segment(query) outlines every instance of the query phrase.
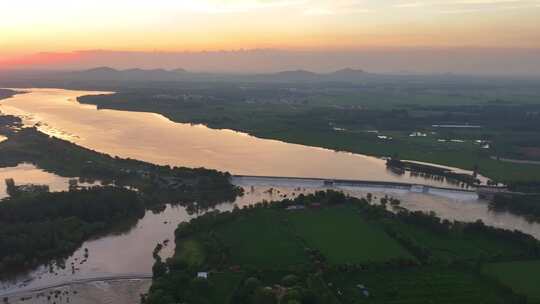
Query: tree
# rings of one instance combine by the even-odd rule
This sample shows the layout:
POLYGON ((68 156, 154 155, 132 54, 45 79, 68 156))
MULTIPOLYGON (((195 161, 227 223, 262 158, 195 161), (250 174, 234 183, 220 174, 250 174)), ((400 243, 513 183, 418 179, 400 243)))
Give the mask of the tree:
POLYGON ((256 290, 254 295, 252 301, 253 304, 276 304, 277 300, 275 295, 271 288, 267 287, 263 287, 265 288, 259 288, 256 290))
POLYGON ((250 293, 254 291, 261 286, 261 282, 256 278, 255 277, 251 277, 247 279, 246 280, 244 283, 244 287, 246 291, 250 293))
POLYGON ((290 287, 295 286, 298 281, 298 277, 295 275, 290 274, 282 278, 281 282, 283 286, 290 287))
POLYGON ((158 257, 152 268, 153 276, 154 279, 162 277, 167 273, 167 268, 166 264, 162 262, 161 258, 158 257))
POLYGON ((14 179, 10 178, 6 178, 8 179, 5 179, 6 189, 7 194, 11 197, 17 197, 19 193, 19 192, 15 184, 15 183, 14 179))

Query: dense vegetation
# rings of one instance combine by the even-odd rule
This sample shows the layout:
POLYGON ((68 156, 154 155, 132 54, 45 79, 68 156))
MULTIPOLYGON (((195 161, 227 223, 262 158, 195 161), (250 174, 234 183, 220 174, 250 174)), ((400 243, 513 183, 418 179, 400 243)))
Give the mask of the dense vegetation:
POLYGON ((271 203, 266 202, 224 213, 211 212, 180 225, 176 231, 176 254, 165 262, 158 258, 154 267, 154 282, 148 295, 142 301, 146 303, 388 303, 417 303, 434 301, 438 303, 526 303, 524 294, 517 295, 512 288, 485 275, 481 267, 487 263, 530 260, 540 258, 540 242, 525 234, 488 227, 481 222, 467 223, 444 221, 434 215, 402 210, 397 200, 383 198, 380 204, 369 204, 369 198, 359 199, 346 196, 339 192, 327 191, 271 203), (386 210, 388 200, 396 212, 386 210))
POLYGON ((402 159, 424 161, 453 166, 471 170, 478 168, 478 172, 500 182, 523 180, 540 180, 540 165, 533 162, 540 160, 540 106, 535 99, 537 91, 519 88, 511 92, 495 85, 443 84, 430 83, 423 86, 415 84, 373 84, 364 86, 341 84, 233 84, 202 84, 198 83, 156 88, 121 89, 118 94, 80 97, 81 102, 95 104, 99 107, 160 113, 175 121, 189 123, 201 123, 213 128, 227 128, 246 132, 259 137, 277 139, 290 142, 379 156, 397 156, 402 159), (479 126, 477 128, 442 128, 433 126, 446 124, 479 126), (515 159, 534 161, 530 163, 518 163, 515 159), (415 132, 420 132, 423 136, 408 136, 415 132))
POLYGON ((87 239, 100 233, 105 232, 119 222, 136 219, 144 216, 144 206, 136 192, 114 187, 101 187, 83 190, 53 193, 40 193, 35 195, 3 199, 0 204, 0 273, 29 266, 71 253, 87 239))
POLYGON ((447 182, 466 187, 472 186, 480 183, 480 181, 477 177, 477 168, 475 167, 472 173, 473 174, 457 173, 449 169, 431 165, 423 164, 407 161, 403 161, 392 157, 386 160, 386 166, 392 170, 395 174, 402 174, 406 171, 410 171, 413 174, 435 179, 446 180, 447 182))
POLYGON ((11 97, 15 94, 15 92, 11 90, 4 89, 0 89, 0 99, 3 99, 11 97))
POLYGON ((490 208, 497 211, 506 211, 526 217, 529 220, 535 222, 540 222, 540 194, 501 194, 495 196, 493 200, 490 203, 490 208))
POLYGON ((514 290, 522 294, 526 294, 532 303, 540 303, 540 288, 538 288, 539 280, 538 276, 540 273, 540 260, 528 261, 506 262, 488 264, 483 267, 483 272, 497 280, 509 286, 514 290))

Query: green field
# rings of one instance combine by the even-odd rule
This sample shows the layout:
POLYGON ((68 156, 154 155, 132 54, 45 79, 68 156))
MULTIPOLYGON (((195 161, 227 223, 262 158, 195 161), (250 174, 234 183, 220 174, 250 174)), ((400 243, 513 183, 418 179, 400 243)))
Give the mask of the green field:
POLYGON ((523 249, 510 242, 473 233, 454 232, 450 233, 439 233, 410 224, 391 222, 391 229, 408 238, 412 239, 417 244, 429 250, 434 259, 443 261, 447 260, 460 259, 497 258, 498 257, 518 257, 523 253, 523 249))
POLYGON ((306 263, 307 257, 303 247, 319 250, 331 264, 383 262, 395 259, 415 259, 401 245, 391 238, 378 225, 364 221, 356 209, 347 207, 336 207, 319 210, 307 210, 298 212, 290 211, 258 210, 248 217, 241 217, 216 229, 216 234, 227 249, 231 256, 231 263, 264 267, 273 266, 288 266, 306 263))
POLYGON ((323 106, 328 104, 343 105, 361 105, 373 108, 380 108, 384 109, 400 107, 404 107, 412 105, 440 106, 451 105, 473 105, 484 104, 489 100, 500 98, 517 103, 538 104, 538 95, 534 96, 520 95, 510 91, 505 93, 499 92, 494 92, 490 95, 485 92, 481 94, 471 94, 449 95, 433 93, 413 93, 379 92, 367 92, 348 94, 321 95, 310 98, 310 104, 323 106))
POLYGON ((526 304, 524 295, 538 296, 537 286, 540 262, 489 264, 498 261, 522 261, 526 259, 538 259, 540 243, 530 236, 486 226, 480 222, 468 223, 442 221, 434 215, 417 212, 390 212, 365 200, 347 196, 339 192, 328 190, 296 198, 222 213, 210 212, 179 226, 176 232, 176 255, 193 267, 184 267, 169 260, 171 271, 158 280, 158 287, 167 292, 153 291, 151 304, 161 304, 167 295, 175 295, 178 303, 228 303, 234 304, 287 303, 349 304, 364 303, 462 303, 466 304, 489 303, 526 304), (200 269, 210 270, 211 274, 208 285, 195 278, 184 288, 179 288, 185 278, 194 278, 200 269), (290 206, 304 207, 290 210, 290 206), (201 302, 193 299, 207 299, 201 302))
POLYGON ((358 210, 350 207, 335 207, 318 210, 309 210, 297 212, 289 212, 287 216, 295 233, 301 237, 311 247, 320 250, 331 264, 382 262, 398 258, 415 259, 406 250, 376 225, 369 223, 360 216, 358 210))
MULTIPOLYGON (((381 220, 367 220, 360 209, 352 206, 338 206, 318 209, 308 209, 296 211, 290 211, 271 209, 261 209, 250 212, 249 216, 239 216, 230 221, 218 225, 215 230, 219 245, 229 256, 228 265, 247 265, 268 269, 274 267, 280 268, 307 264, 309 260, 305 248, 318 250, 325 258, 330 265, 361 264, 381 263, 393 260, 417 260, 410 248, 403 244, 403 239, 411 240, 415 246, 425 249, 429 254, 429 260, 444 263, 456 260, 466 260, 512 258, 520 258, 528 250, 520 244, 488 234, 454 229, 447 232, 436 232, 418 225, 392 219, 381 220)), ((190 265, 203 265, 205 255, 203 243, 190 238, 178 242, 177 254, 190 265)))
POLYGON ((178 257, 189 265, 196 266, 203 265, 205 258, 205 254, 201 244, 198 240, 192 239, 187 239, 177 244, 176 250, 178 257))
POLYGON ((282 220, 282 214, 273 210, 260 210, 247 217, 240 217, 228 223, 222 225, 216 229, 216 234, 223 243, 229 252, 233 264, 238 264, 265 267, 290 266, 305 263, 307 258, 301 245, 289 232, 282 220))
POLYGON ((443 143, 437 142, 438 136, 423 138, 409 138, 409 132, 383 132, 382 134, 393 136, 393 141, 386 141, 378 140, 374 134, 368 134, 364 132, 337 132, 330 130, 320 130, 314 131, 299 129, 276 130, 268 129, 253 131, 253 135, 264 138, 277 139, 292 143, 322 147, 330 149, 374 156, 398 156, 402 159, 420 161, 471 170, 477 165, 481 174, 497 181, 517 181, 540 180, 540 165, 510 163, 491 159, 486 151, 482 151, 478 145, 474 145, 470 140, 465 143, 443 143))
POLYGON ((471 272, 447 268, 431 267, 424 267, 411 269, 330 274, 327 279, 328 283, 332 284, 334 292, 342 295, 338 297, 341 302, 349 304, 364 303, 411 303, 455 304, 508 303, 517 303, 515 296, 496 287, 491 281, 471 272), (369 293, 368 297, 363 295, 358 285, 362 285, 369 293))
POLYGON ((511 288, 516 293, 527 296, 530 303, 540 303, 540 261, 522 261, 499 263, 488 264, 484 266, 483 271, 486 274, 496 279, 503 284, 511 288))

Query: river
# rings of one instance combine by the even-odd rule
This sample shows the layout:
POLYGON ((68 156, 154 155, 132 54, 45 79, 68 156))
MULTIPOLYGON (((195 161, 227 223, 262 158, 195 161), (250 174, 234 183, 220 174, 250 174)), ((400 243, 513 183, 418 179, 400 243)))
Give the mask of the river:
POLYGON ((386 169, 386 162, 381 159, 352 153, 338 152, 326 149, 257 138, 241 132, 211 129, 202 125, 193 125, 173 122, 159 114, 110 110, 98 110, 96 106, 81 104, 76 100, 79 95, 107 94, 107 92, 77 91, 57 89, 25 89, 26 94, 18 94, 11 98, 0 101, 0 110, 5 113, 23 117, 26 125, 37 125, 41 131, 73 142, 84 147, 117 156, 142 160, 154 163, 192 167, 205 167, 244 175, 335 178, 417 183, 441 186, 441 182, 419 177, 411 177, 408 173, 399 176, 386 169))
MULTIPOLYGON (((67 191, 69 188, 69 182, 72 178, 63 177, 50 173, 35 167, 33 164, 23 163, 13 167, 0 168, 0 200, 8 196, 5 181, 7 179, 13 179, 16 185, 25 184, 48 185, 51 192, 62 191, 67 191)), ((88 187, 100 185, 100 182, 90 182, 77 180, 77 185, 80 187, 88 187)))
MULTIPOLYGON (((69 140, 75 143, 101 152, 163 164, 208 167, 245 175, 317 177, 422 183, 441 186, 440 182, 415 177, 394 175, 386 169, 384 161, 376 158, 256 138, 245 134, 227 130, 213 130, 200 125, 178 124, 156 114, 106 110, 98 110, 93 106, 79 104, 76 100, 77 96, 97 93, 51 89, 32 89, 31 93, 21 94, 0 102, 0 110, 5 113, 22 116, 27 125, 37 125, 43 132, 69 140)), ((192 217, 183 207, 167 206, 166 210, 158 214, 149 211, 133 226, 118 233, 87 241, 66 260, 67 268, 42 266, 0 283, 0 295, 14 291, 27 290, 74 280, 134 274, 147 274, 151 272, 153 247, 159 242, 172 241, 161 253, 165 257, 170 256, 174 249, 174 229, 181 222, 188 220, 192 217), (86 248, 89 253, 88 259, 83 263, 86 248), (77 268, 74 273, 70 267, 71 262, 77 268)), ((490 211, 486 202, 478 199, 474 193, 436 192, 431 194, 413 193, 406 190, 357 187, 334 187, 358 198, 372 192, 379 197, 387 194, 401 199, 403 207, 413 210, 435 211, 439 216, 453 220, 470 221, 481 219, 488 225, 509 229, 517 229, 540 238, 540 225, 529 223, 521 217, 505 213, 495 213, 490 211)), ((264 200, 276 200, 327 188, 322 181, 291 179, 253 178, 235 178, 232 182, 244 188, 246 195, 237 199, 234 203, 225 203, 216 207, 220 210, 230 210, 235 204, 241 206, 264 200)), ((68 179, 45 172, 31 165, 22 164, 16 167, 0 169, 0 179, 12 177, 19 183, 50 184, 52 192, 66 190, 68 179)))

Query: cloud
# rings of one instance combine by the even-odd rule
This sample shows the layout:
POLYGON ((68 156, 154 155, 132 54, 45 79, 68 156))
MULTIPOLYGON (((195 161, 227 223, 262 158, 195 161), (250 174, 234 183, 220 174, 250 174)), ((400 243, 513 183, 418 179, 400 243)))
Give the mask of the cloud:
POLYGON ((305 10, 304 13, 306 15, 316 16, 333 15, 335 14, 335 11, 329 9, 321 8, 312 8, 305 10))
POLYGON ((258 10, 289 7, 303 5, 309 0, 266 0, 268 1, 254 0, 219 1, 217 0, 180 0, 178 1, 162 0, 157 2, 162 2, 164 6, 168 6, 172 9, 187 12, 198 13, 219 14, 236 13, 249 12, 258 10))
POLYGON ((426 6, 430 5, 424 2, 407 2, 405 3, 400 3, 393 5, 393 7, 400 8, 414 8, 426 6))
POLYGON ((538 7, 540 4, 540 0, 427 0, 425 1, 400 1, 392 5, 393 8, 402 9, 408 9, 425 8, 442 13, 459 13, 476 12, 490 10, 501 10, 522 9, 534 7, 538 7))
POLYGON ((359 14, 368 13, 374 11, 369 7, 374 5, 370 4, 370 0, 312 0, 307 2, 307 6, 308 8, 304 10, 304 15, 319 16, 323 16, 343 14, 359 14))
POLYGON ((250 12, 258 10, 267 10, 288 8, 293 9, 305 15, 316 16, 323 16, 339 14, 353 14, 370 12, 366 5, 372 0, 233 0, 229 1, 221 0, 180 0, 173 3, 177 9, 198 13, 209 13, 213 14, 226 13, 235 13, 250 12))

